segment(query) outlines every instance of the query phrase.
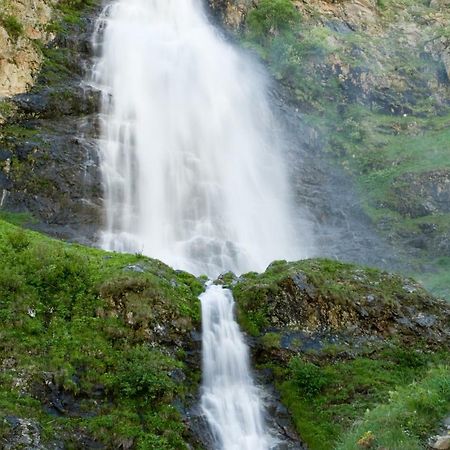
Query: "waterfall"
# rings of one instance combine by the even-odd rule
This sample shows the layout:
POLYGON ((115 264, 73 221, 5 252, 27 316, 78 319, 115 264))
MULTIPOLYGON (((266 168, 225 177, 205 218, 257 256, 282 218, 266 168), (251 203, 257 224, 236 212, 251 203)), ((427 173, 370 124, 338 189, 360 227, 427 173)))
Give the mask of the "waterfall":
MULTIPOLYGON (((94 41, 99 57, 93 72, 93 83, 102 91, 100 152, 105 196, 106 225, 101 237, 101 247, 112 250, 144 253, 180 269, 213 277, 228 269, 237 273, 253 270, 262 270, 274 259, 298 259, 305 256, 301 243, 308 240, 303 229, 299 229, 293 217, 286 174, 279 143, 279 128, 268 104, 266 79, 257 66, 221 37, 207 19, 200 0, 117 0, 106 7, 97 23, 94 41)), ((211 285, 202 296, 204 371, 202 405, 220 450, 245 449, 262 450, 270 447, 264 429, 262 409, 250 373, 246 346, 233 316, 233 301, 230 291, 211 285)))
POLYGON ((210 285, 205 293, 201 295, 203 331, 203 384, 202 407, 205 413, 216 441, 218 448, 229 450, 264 450, 269 448, 270 438, 264 430, 261 403, 256 389, 250 374, 248 351, 233 315, 234 302, 230 291, 219 286, 210 285))

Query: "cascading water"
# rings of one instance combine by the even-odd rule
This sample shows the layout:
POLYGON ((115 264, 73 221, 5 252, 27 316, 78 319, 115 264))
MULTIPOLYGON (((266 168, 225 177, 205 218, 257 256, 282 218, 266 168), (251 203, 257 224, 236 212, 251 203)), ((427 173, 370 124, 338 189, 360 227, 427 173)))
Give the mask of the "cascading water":
MULTIPOLYGON (((196 274, 207 273, 211 278, 228 269, 237 273, 263 269, 274 259, 297 259, 305 256, 294 230, 285 171, 277 142, 277 127, 267 102, 265 81, 252 64, 218 35, 205 16, 200 0, 117 0, 107 7, 98 22, 94 41, 100 56, 94 70, 94 83, 102 90, 101 139, 100 145, 105 194, 106 224, 101 244, 105 248, 119 251, 140 252, 196 274)), ((233 300, 230 291, 211 285, 202 296, 204 371, 202 406, 216 440, 216 447, 225 450, 264 450, 270 446, 264 427, 261 405, 250 375, 246 346, 233 316, 233 300)))
POLYGON ((205 413, 219 448, 229 450, 264 450, 269 448, 270 437, 264 431, 261 403, 256 389, 250 374, 248 351, 233 315, 234 302, 230 291, 219 286, 211 285, 200 297, 202 304, 203 338, 203 384, 202 407, 205 413))

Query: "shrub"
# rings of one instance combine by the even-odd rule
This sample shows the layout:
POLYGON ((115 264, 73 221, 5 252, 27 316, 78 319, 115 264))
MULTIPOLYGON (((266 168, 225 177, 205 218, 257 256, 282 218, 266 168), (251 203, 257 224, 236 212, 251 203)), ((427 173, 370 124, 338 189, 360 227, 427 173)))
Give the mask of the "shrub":
POLYGON ((319 367, 311 363, 304 361, 297 357, 293 357, 289 363, 290 377, 296 386, 304 396, 311 397, 320 392, 328 383, 328 378, 319 367))
POLYGON ((6 30, 9 35, 12 39, 17 40, 19 36, 23 34, 23 26, 15 16, 9 15, 1 15, 0 18, 0 23, 6 30))
POLYGON ((251 33, 259 37, 263 37, 269 34, 276 34, 280 31, 288 28, 299 20, 299 14, 291 0, 261 0, 257 7, 251 10, 247 17, 247 24, 251 33))

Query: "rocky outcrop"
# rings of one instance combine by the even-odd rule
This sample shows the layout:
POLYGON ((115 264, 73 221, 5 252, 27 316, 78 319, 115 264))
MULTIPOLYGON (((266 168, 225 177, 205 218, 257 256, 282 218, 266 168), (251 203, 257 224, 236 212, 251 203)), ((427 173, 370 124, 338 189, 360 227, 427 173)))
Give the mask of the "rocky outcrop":
POLYGON ((394 199, 390 207, 402 214, 413 218, 426 216, 436 214, 450 213, 450 171, 446 170, 436 170, 436 171, 416 173, 407 173, 397 178, 391 188, 391 193, 390 198, 394 199))
POLYGON ((39 46, 44 45, 54 37, 50 24, 55 15, 55 6, 59 1, 43 0, 23 0, 25 1, 1 2, 0 13, 0 97, 13 95, 27 91, 33 85, 35 75, 39 69, 43 59, 39 46))
MULTIPOLYGON (((255 365, 266 379, 272 380, 280 390, 282 400, 292 416, 301 439, 312 449, 345 448, 338 445, 346 436, 350 448, 360 448, 367 430, 371 430, 372 423, 356 435, 351 430, 368 417, 366 412, 378 406, 387 409, 395 389, 404 389, 398 398, 415 393, 418 385, 412 384, 409 391, 405 386, 426 377, 427 369, 434 368, 436 374, 448 374, 445 365, 449 362, 450 324, 450 307, 448 303, 434 298, 414 280, 390 273, 329 260, 314 259, 296 262, 277 261, 271 264, 263 274, 249 273, 238 278, 226 273, 219 281, 232 287, 237 305, 237 313, 241 326, 253 336, 249 340, 255 365)), ((427 427, 427 434, 423 430, 409 426, 407 433, 424 442, 446 411, 445 406, 432 414, 434 418, 427 427)), ((390 430, 381 429, 375 433, 377 440, 392 433, 404 433, 393 423, 390 430)), ((400 412, 406 416, 411 414, 403 404, 400 412)), ((448 397, 448 389, 444 388, 443 395, 448 397)), ((428 417, 431 413, 427 410, 424 415, 428 417)))
POLYGON ((270 265, 265 273, 260 275, 252 274, 241 277, 233 288, 243 325, 251 332, 258 333, 276 330, 297 331, 311 335, 340 334, 344 336, 375 337, 381 339, 394 337, 405 342, 413 342, 419 338, 427 341, 429 345, 441 345, 450 342, 450 307, 448 303, 435 299, 413 280, 389 273, 340 263, 328 260, 307 260, 296 263, 277 262, 270 265))

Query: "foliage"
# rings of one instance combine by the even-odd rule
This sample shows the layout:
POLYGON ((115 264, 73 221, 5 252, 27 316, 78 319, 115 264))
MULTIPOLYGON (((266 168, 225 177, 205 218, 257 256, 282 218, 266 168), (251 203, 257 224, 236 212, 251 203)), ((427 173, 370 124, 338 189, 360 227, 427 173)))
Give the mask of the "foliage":
POLYGON ((373 431, 381 447, 396 449, 418 449, 422 446, 411 447, 393 446, 384 439, 378 440, 386 426, 386 435, 403 436, 405 429, 422 442, 426 436, 432 433, 436 425, 449 407, 448 375, 440 365, 450 362, 450 354, 446 352, 433 354, 390 344, 384 348, 341 361, 320 359, 318 355, 308 356, 316 361, 315 365, 305 358, 293 357, 286 368, 277 367, 276 373, 283 401, 288 407, 301 436, 312 450, 327 450, 335 447, 340 440, 345 441, 347 446, 337 447, 341 450, 355 449, 360 448, 355 444, 369 431, 373 431), (417 391, 424 383, 428 383, 426 376, 422 381, 428 367, 432 367, 431 372, 438 375, 435 381, 438 388, 430 392, 430 398, 426 400, 421 396, 415 398, 417 391), (378 415, 373 416, 366 410, 383 411, 383 424, 377 428, 372 422, 378 415), (401 405, 393 407, 392 398, 399 400, 403 398, 401 405), (402 420, 392 420, 392 413, 401 415, 402 420), (400 421, 409 419, 409 429, 400 421), (364 416, 363 426, 359 421, 364 416), (355 428, 349 433, 353 423, 355 428), (408 401, 413 397, 414 402, 408 401), (398 394, 391 393, 398 390, 398 394), (389 396, 391 401, 387 403, 389 396))
POLYGON ((293 357, 289 363, 290 378, 294 384, 299 390, 304 397, 311 397, 318 394, 328 383, 327 377, 319 367, 312 363, 304 361, 297 357, 293 357))
POLYGON ((394 391, 389 393, 389 397, 387 402, 367 411, 362 421, 356 424, 351 431, 344 436, 341 443, 337 446, 337 450, 356 450, 360 448, 358 441, 369 432, 372 434, 374 448, 388 448, 394 450, 416 450, 424 448, 424 444, 430 433, 450 409, 450 371, 448 366, 441 366, 430 370, 422 380, 407 386, 399 387, 394 391))

